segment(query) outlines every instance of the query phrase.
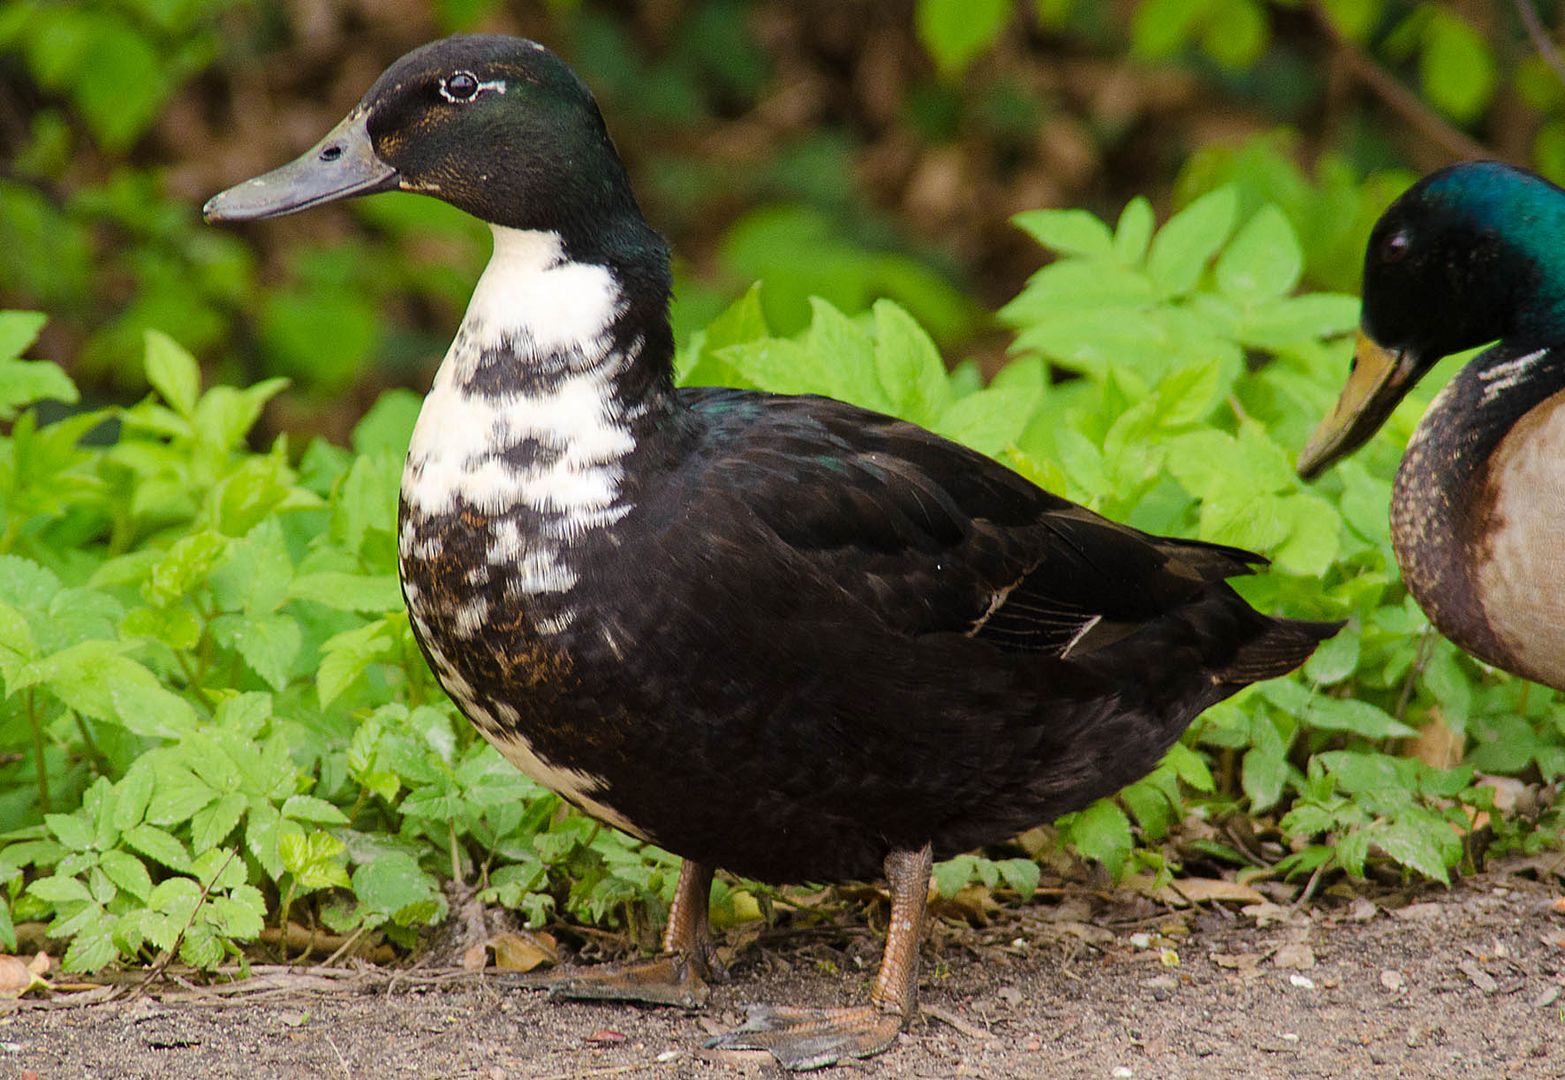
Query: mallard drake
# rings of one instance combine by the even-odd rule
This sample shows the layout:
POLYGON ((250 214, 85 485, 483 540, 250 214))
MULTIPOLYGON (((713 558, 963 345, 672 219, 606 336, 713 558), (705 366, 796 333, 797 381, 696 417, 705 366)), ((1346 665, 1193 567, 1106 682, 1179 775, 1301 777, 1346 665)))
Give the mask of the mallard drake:
POLYGON ((883 962, 867 1007, 831 1010, 760 1008, 715 1046, 766 1049, 792 1069, 881 1052, 915 1013, 918 945, 932 858, 959 853, 1084 806, 1148 772, 1198 712, 1251 682, 1291 671, 1334 626, 1262 616, 1224 583, 1262 561, 1236 548, 1143 535, 1048 493, 986 457, 910 424, 826 398, 673 386, 669 250, 642 216, 591 93, 560 59, 533 41, 476 34, 433 42, 396 61, 334 130, 296 161, 212 198, 209 220, 263 219, 354 195, 399 188, 435 196, 491 224, 495 249, 418 417, 403 478, 399 535, 400 574, 414 632, 437 678, 469 719, 517 768, 593 816, 684 857, 660 959, 557 978, 552 989, 569 996, 700 1005, 719 969, 706 917, 714 866, 771 883, 887 877, 892 907, 883 962))
POLYGON ((1552 687, 1565 689, 1565 564, 1559 539, 1565 527, 1565 289, 1565 191, 1525 170, 1494 162, 1470 162, 1435 172, 1414 185, 1387 210, 1372 230, 1365 259, 1361 328, 1350 376, 1338 402, 1300 455, 1298 471, 1309 479, 1368 440, 1406 394, 1442 357, 1497 340, 1497 344, 1474 357, 1439 393, 1411 437, 1392 490, 1392 544, 1408 589, 1436 627, 1457 645, 1488 663, 1552 687))

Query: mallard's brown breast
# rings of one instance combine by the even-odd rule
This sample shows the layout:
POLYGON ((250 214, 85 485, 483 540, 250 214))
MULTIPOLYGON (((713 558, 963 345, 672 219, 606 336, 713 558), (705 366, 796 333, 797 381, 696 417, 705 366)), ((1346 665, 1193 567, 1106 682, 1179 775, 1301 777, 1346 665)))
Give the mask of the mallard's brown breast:
POLYGON ((1481 500, 1475 518, 1474 569, 1478 596, 1485 616, 1503 651, 1502 666, 1548 685, 1565 689, 1565 390, 1544 400, 1518 420, 1491 456, 1481 500))

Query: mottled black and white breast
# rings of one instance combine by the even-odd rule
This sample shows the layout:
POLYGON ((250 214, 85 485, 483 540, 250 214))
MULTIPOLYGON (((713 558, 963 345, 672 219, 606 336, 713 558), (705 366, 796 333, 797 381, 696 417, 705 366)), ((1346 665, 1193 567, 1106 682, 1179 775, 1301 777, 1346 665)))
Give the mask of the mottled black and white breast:
POLYGON ((576 621, 579 569, 573 560, 589 536, 612 528, 633 509, 623 490, 625 460, 635 448, 638 405, 627 400, 620 384, 642 349, 641 338, 617 325, 625 305, 609 268, 570 261, 557 234, 495 227, 495 251, 423 405, 413 434, 402 483, 399 562, 413 629, 444 688, 489 739, 526 774, 613 823, 635 830, 592 796, 601 786, 596 777, 540 758, 524 733, 518 687, 544 694, 571 675, 571 656, 562 639, 576 621))

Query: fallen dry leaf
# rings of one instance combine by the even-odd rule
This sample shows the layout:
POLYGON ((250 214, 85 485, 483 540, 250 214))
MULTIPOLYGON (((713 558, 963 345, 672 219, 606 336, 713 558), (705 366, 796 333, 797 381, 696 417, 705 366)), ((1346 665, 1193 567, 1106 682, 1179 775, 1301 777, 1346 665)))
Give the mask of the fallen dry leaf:
POLYGON ((1259 966, 1266 955, 1260 953, 1224 954, 1214 953, 1209 957, 1217 966, 1230 970, 1234 970, 1247 979, 1260 976, 1259 966))
POLYGON ((24 962, 20 957, 0 954, 0 999, 18 999, 34 989, 47 988, 48 984, 41 976, 49 970, 50 959, 46 953, 40 952, 29 962, 24 962))
POLYGON ((1316 963, 1316 959, 1310 946, 1303 942, 1290 942, 1279 947, 1272 957, 1272 962, 1275 967, 1302 971, 1312 969, 1316 963))
POLYGON ((489 943, 494 952, 496 966, 504 970, 527 972, 541 966, 549 966, 558 962, 558 946, 554 937, 545 932, 503 932, 492 937, 489 943))
POLYGON ((1245 884, 1220 879, 1190 878, 1173 880, 1169 888, 1191 903, 1206 903, 1215 902, 1253 904, 1265 903, 1268 899, 1255 888, 1245 884))
POLYGON ((606 1029, 599 1029, 584 1037, 586 1042, 601 1044, 616 1044, 626 1041, 627 1036, 617 1030, 606 1029))

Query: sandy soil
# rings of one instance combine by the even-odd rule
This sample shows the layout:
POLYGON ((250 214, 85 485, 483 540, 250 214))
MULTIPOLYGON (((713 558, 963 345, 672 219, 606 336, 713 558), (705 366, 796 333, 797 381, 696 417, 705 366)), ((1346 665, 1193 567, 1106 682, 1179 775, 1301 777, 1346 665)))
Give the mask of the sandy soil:
MULTIPOLYGON (((1556 909, 1557 883, 1514 865, 1446 890, 1321 899, 1303 910, 1269 905, 1172 911, 1133 897, 1089 893, 1006 912, 984 929, 940 923, 924 949, 923 1019, 884 1057, 843 1067, 839 1075, 904 1077, 1301 1078, 1536 1078, 1565 1076, 1565 919, 1556 909)), ((880 942, 857 917, 839 927, 782 935, 740 951, 731 984, 719 988, 705 1013, 552 1002, 504 976, 438 971, 266 972, 242 991, 163 984, 131 998, 130 987, 0 1004, 0 1078, 257 1077, 526 1077, 530 1078, 778 1076, 766 1055, 703 1052, 703 1039, 740 1021, 749 1001, 849 1005, 866 993, 880 942), (79 1005, 94 994, 117 999, 79 1005)))

